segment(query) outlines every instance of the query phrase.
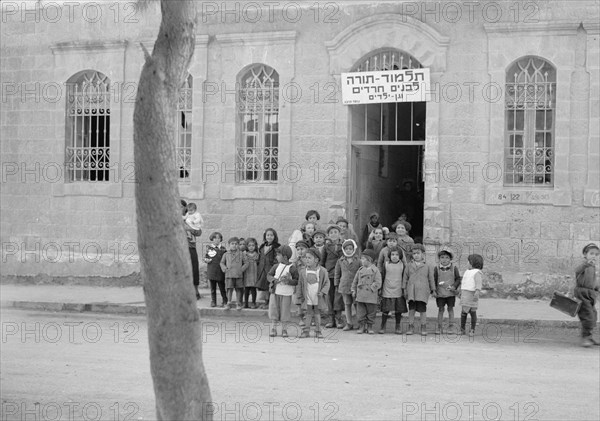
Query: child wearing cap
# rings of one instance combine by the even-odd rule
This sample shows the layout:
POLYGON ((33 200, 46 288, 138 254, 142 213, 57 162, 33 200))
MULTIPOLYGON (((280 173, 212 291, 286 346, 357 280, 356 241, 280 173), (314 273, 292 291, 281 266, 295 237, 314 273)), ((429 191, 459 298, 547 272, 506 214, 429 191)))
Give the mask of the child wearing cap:
POLYGON ((447 250, 442 250, 438 253, 439 265, 435 267, 433 273, 437 296, 436 301, 438 312, 436 334, 443 334, 443 320, 445 307, 447 306, 449 323, 449 330, 454 326, 454 309, 456 297, 455 296, 461 284, 461 276, 457 267, 452 262, 453 257, 451 252, 447 250))
POLYGON ((483 256, 476 254, 468 255, 469 270, 465 271, 461 283, 461 291, 460 295, 462 311, 461 314, 461 334, 464 335, 465 331, 467 315, 470 314, 471 318, 471 329, 468 335, 473 338, 477 320, 476 311, 478 307, 479 295, 482 288, 483 276, 482 270, 483 266, 483 256))
POLYGON ((324 230, 317 229, 314 233, 312 238, 314 243, 313 246, 319 253, 322 257, 324 252, 325 246, 325 240, 327 236, 327 234, 324 230))
POLYGON ((583 248, 583 260, 575 267, 576 281, 574 296, 581 301, 581 306, 578 314, 581 324, 581 341, 582 346, 587 347, 594 345, 600 345, 600 341, 595 340, 592 335, 593 331, 596 326, 598 316, 595 306, 599 289, 599 285, 598 266, 600 251, 599 247, 595 243, 590 243, 583 248))
MULTIPOLYGON (((296 261, 293 263, 299 274, 306 265, 304 259, 306 252, 309 248, 308 244, 305 240, 300 240, 295 244, 296 252, 296 261)), ((296 285, 292 299, 292 303, 299 306, 298 313, 299 318, 300 316, 299 326, 304 326, 304 314, 303 310, 301 306, 302 303, 299 298, 299 294, 298 290, 300 286, 296 285)))
POLYGON ((292 255, 292 249, 288 246, 283 244, 276 252, 277 263, 270 270, 267 276, 270 286, 269 317, 272 322, 272 327, 270 335, 273 337, 277 335, 277 330, 278 322, 282 322, 282 337, 288 337, 287 326, 291 319, 291 312, 292 296, 294 292, 294 288, 298 281, 298 273, 295 267, 289 260, 292 255))
POLYGON ((342 245, 343 256, 337 261, 334 276, 334 282, 337 286, 338 290, 342 297, 345 310, 346 323, 343 329, 345 331, 352 330, 354 326, 352 314, 354 299, 352 295, 352 283, 357 272, 361 265, 361 261, 358 255, 358 247, 354 240, 349 239, 344 241, 342 245))
POLYGON ((298 293, 298 299, 300 302, 301 311, 306 314, 306 318, 300 338, 305 338, 309 337, 311 324, 314 320, 316 338, 322 338, 321 327, 320 313, 327 310, 329 282, 326 269, 319 265, 320 256, 317 250, 313 248, 307 249, 304 257, 306 264, 299 270, 298 293))
POLYGON ((228 303, 227 309, 231 309, 233 306, 232 300, 234 288, 236 292, 237 309, 241 311, 243 304, 243 293, 244 289, 243 274, 247 267, 247 262, 244 261, 243 254, 238 248, 239 240, 237 237, 231 237, 228 241, 229 250, 224 254, 221 260, 221 268, 225 275, 225 286, 227 291, 228 303))
POLYGON ((425 261, 425 247, 421 244, 415 244, 412 248, 412 261, 408 263, 403 276, 403 287, 409 310, 409 328, 406 334, 410 335, 414 334, 414 321, 416 312, 420 312, 421 336, 427 336, 426 323, 426 316, 427 304, 430 294, 435 296, 435 284, 433 278, 433 270, 425 261))
POLYGON ((344 217, 340 217, 336 219, 336 224, 340 229, 340 237, 342 242, 348 239, 351 239, 357 242, 358 238, 348 221, 344 217))
POLYGON ((373 263, 376 256, 373 251, 366 249, 361 256, 361 265, 355 276, 351 288, 352 294, 355 299, 357 304, 358 334, 365 332, 370 334, 374 334, 373 326, 375 319, 377 308, 379 290, 382 284, 381 275, 378 269, 373 263))
POLYGON ((325 245, 321 260, 321 265, 327 270, 330 283, 329 294, 329 320, 325 327, 327 328, 344 327, 344 323, 341 319, 341 312, 344 308, 342 296, 336 290, 337 286, 335 283, 335 269, 337 261, 342 257, 342 243, 340 239, 340 228, 336 225, 332 225, 328 227, 327 232, 330 242, 325 245))

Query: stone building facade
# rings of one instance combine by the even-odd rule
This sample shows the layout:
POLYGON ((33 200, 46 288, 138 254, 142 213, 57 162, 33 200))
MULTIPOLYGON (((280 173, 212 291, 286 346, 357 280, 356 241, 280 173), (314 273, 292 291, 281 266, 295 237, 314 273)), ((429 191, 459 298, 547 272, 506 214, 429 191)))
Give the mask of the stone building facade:
MULTIPOLYGON (((403 185, 410 180, 417 200, 410 211, 415 233, 424 239, 431 260, 440 246, 451 246, 465 269, 467 253, 481 253, 487 268, 509 278, 526 271, 538 274, 570 273, 572 262, 586 243, 600 240, 600 101, 599 6, 595 0, 535 2, 243 2, 199 2, 196 48, 187 79, 182 85, 178 116, 177 151, 181 197, 197 203, 205 221, 203 241, 213 232, 261 239, 264 228, 274 227, 284 240, 303 220, 307 209, 317 209, 326 220, 343 212, 360 232, 372 210, 377 210, 388 227, 399 216, 403 185), (431 100, 423 103, 342 105, 341 73, 405 68, 429 68, 431 100)), ((118 277, 139 270, 135 223, 132 120, 136 85, 144 59, 140 44, 151 50, 160 20, 158 8, 141 11, 128 2, 37 3, 3 2, 1 142, 2 162, 1 230, 3 275, 102 276, 118 277)))

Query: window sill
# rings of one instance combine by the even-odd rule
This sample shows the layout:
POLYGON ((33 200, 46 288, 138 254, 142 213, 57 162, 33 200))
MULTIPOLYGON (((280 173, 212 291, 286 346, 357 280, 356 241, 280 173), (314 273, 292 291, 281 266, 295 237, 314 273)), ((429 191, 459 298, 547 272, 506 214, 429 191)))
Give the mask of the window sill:
POLYGON ((66 196, 94 196, 117 197, 123 197, 123 190, 122 183, 109 181, 107 182, 85 182, 63 183, 57 183, 53 185, 52 192, 53 196, 57 197, 66 196))
POLYGON ((572 206, 572 196, 570 191, 558 189, 557 187, 533 186, 525 186, 521 187, 511 186, 502 187, 494 186, 487 186, 485 193, 485 205, 492 205, 517 204, 535 204, 559 206, 572 206))
POLYGON ((229 185, 221 184, 220 197, 223 200, 246 199, 267 200, 290 201, 292 200, 292 184, 287 183, 285 184, 274 184, 270 185, 260 184, 229 185))

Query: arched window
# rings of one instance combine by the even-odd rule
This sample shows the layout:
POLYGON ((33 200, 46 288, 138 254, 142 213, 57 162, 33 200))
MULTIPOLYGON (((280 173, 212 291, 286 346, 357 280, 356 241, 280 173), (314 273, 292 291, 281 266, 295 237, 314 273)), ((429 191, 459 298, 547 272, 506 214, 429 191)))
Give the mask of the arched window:
POLYGON ((192 116, 193 94, 193 79, 191 75, 187 76, 179 91, 179 96, 177 106, 178 121, 177 130, 177 137, 176 152, 177 166, 180 181, 190 182, 191 164, 192 140, 192 116))
POLYGON ((278 166, 279 96, 279 75, 272 67, 259 64, 252 66, 242 74, 239 80, 238 111, 238 132, 239 140, 237 144, 237 175, 236 180, 240 182, 276 182, 278 166))
POLYGON ((556 87, 556 70, 550 63, 541 58, 529 56, 518 60, 510 66, 506 74, 505 105, 506 114, 505 157, 505 185, 553 185, 554 161, 554 134, 556 87))
POLYGON ((91 70, 87 70, 74 75, 67 81, 66 126, 66 140, 65 167, 69 182, 86 181, 109 181, 110 149, 110 79, 102 73, 91 70))
MULTIPOLYGON (((351 105, 352 121, 352 141, 425 141, 426 102, 399 102, 393 103, 351 105)), ((375 71, 410 69, 417 69, 422 67, 418 60, 409 54, 396 49, 384 49, 375 51, 364 57, 350 70, 354 72, 375 71)))

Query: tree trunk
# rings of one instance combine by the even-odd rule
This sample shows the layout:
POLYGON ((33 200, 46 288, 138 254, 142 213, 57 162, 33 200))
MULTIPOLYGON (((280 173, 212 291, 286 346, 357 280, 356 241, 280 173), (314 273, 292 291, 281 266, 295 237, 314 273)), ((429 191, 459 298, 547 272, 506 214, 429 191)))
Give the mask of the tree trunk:
POLYGON ((211 400, 210 391, 202 359, 200 319, 192 283, 191 259, 182 220, 175 158, 176 118, 176 107, 179 89, 183 81, 195 47, 196 10, 193 0, 161 0, 162 21, 152 55, 148 55, 140 77, 134 113, 134 153, 137 184, 135 190, 139 252, 147 313, 151 371, 156 399, 157 420, 196 420, 213 419, 206 407, 211 400))

